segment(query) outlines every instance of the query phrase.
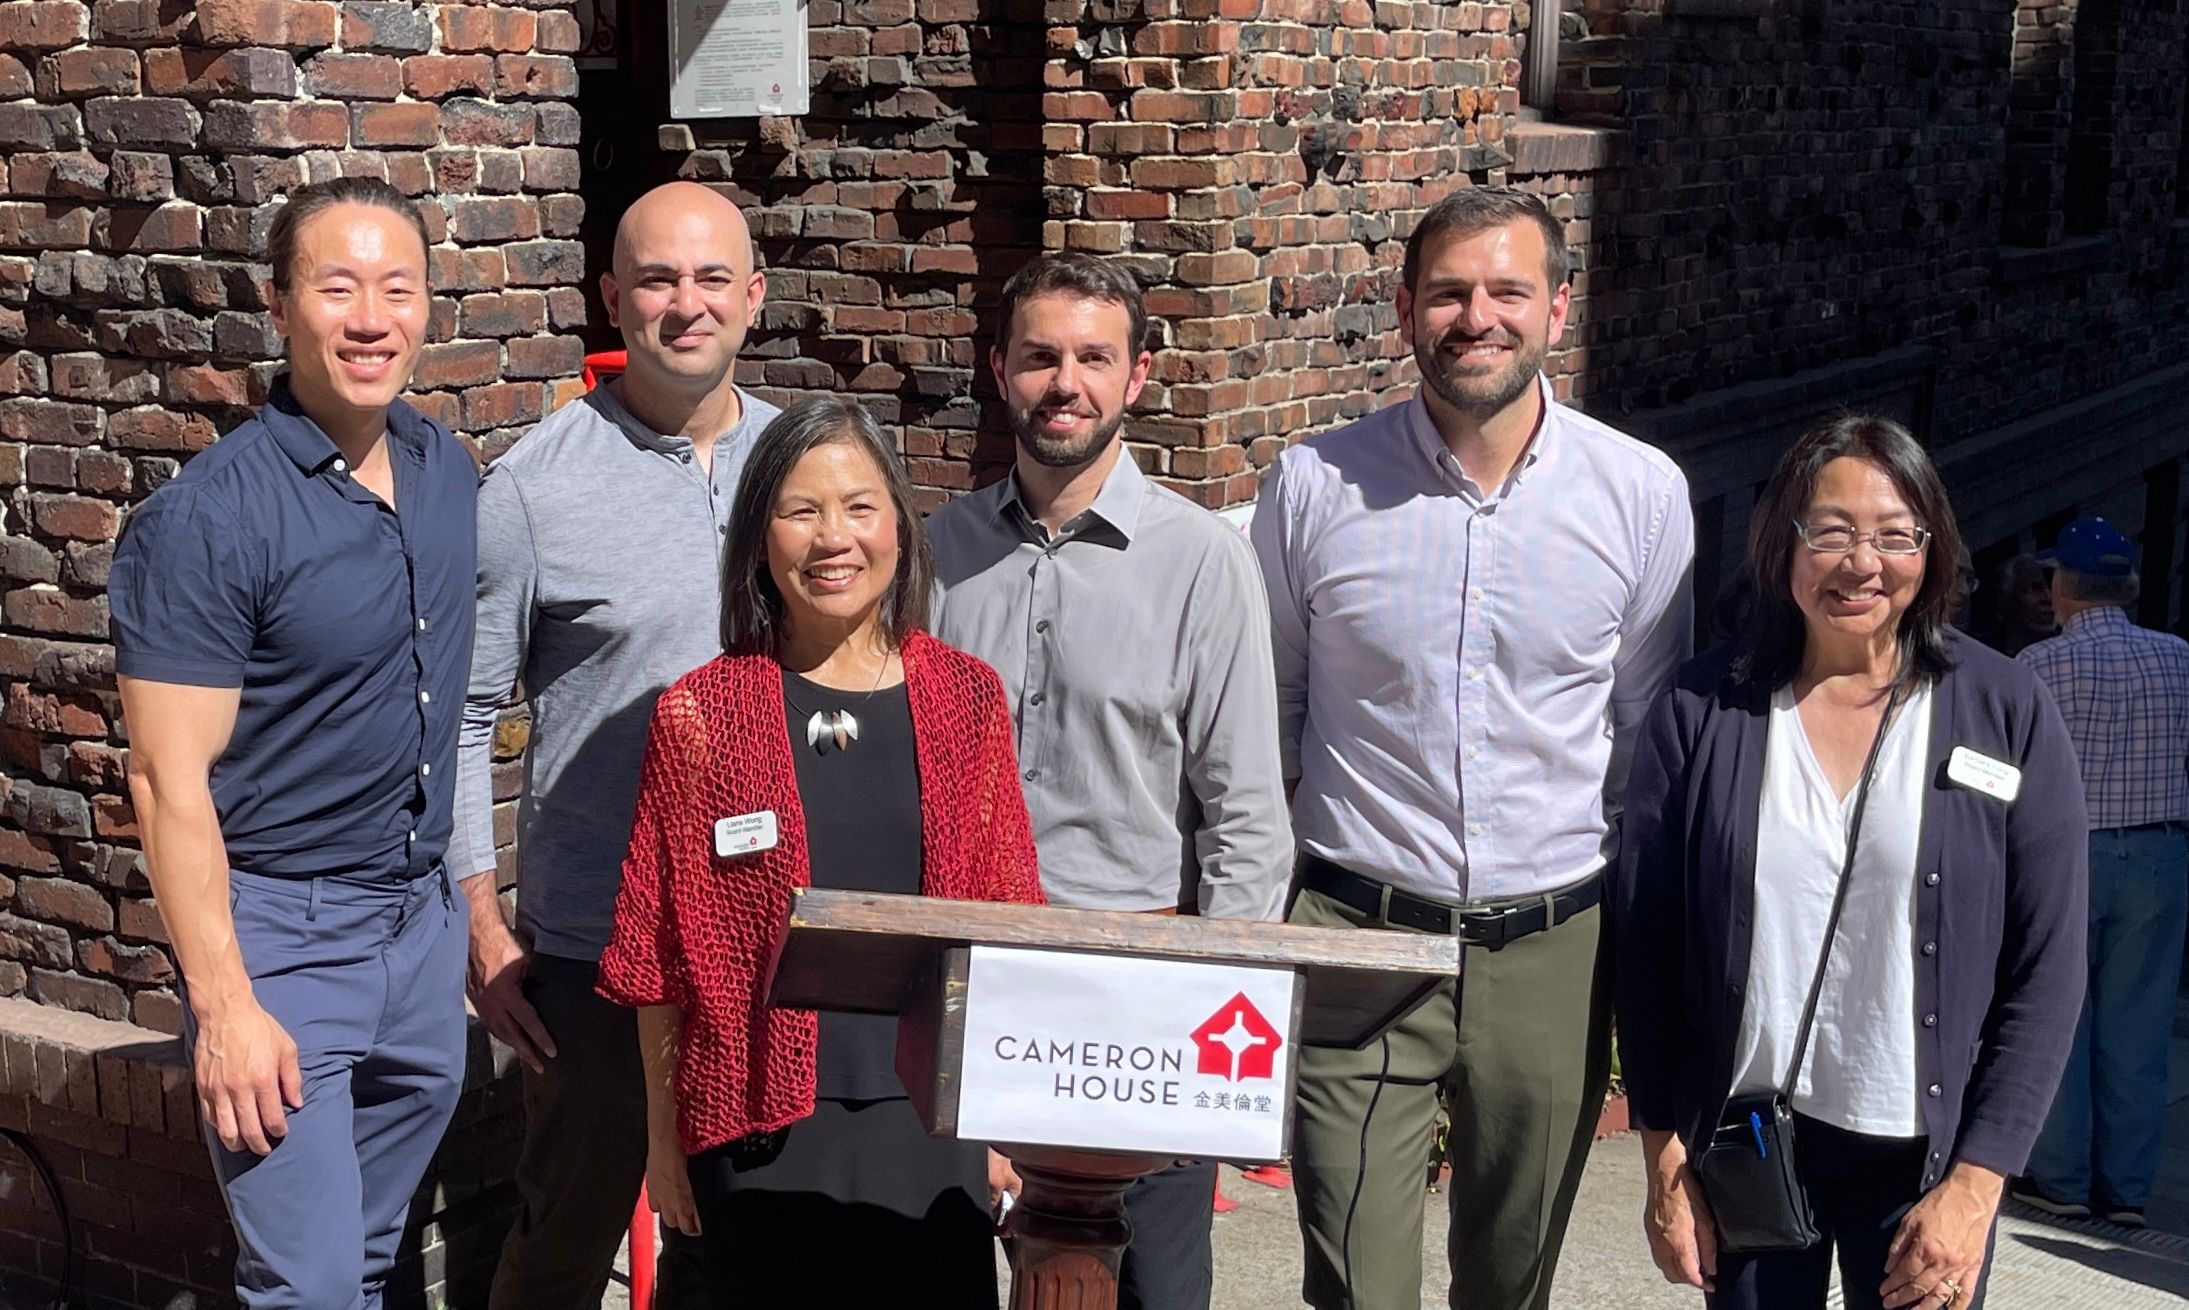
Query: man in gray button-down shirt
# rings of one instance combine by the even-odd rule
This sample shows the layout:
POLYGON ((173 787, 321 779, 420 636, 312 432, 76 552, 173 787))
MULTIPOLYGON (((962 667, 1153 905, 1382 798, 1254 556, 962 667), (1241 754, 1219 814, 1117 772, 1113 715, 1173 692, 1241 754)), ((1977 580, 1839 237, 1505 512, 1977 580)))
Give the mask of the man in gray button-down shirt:
MULTIPOLYGON (((627 346, 627 372, 542 422, 488 470, 480 492, 477 640, 458 749, 457 823, 448 859, 472 905, 470 992, 483 1021, 523 1059, 526 1137, 518 1168, 521 1209, 503 1252, 490 1299, 495 1310, 597 1307, 645 1173, 647 1114, 633 1014, 593 994, 597 962, 609 936, 651 709, 665 685, 719 653, 719 546, 746 454, 777 409, 734 386, 734 363, 765 293, 743 216, 728 200, 696 184, 674 183, 646 194, 622 218, 602 297, 627 346), (505 926, 496 892, 491 753, 497 711, 520 685, 533 710, 518 827, 518 931, 505 926)), ((698 1305, 697 1251, 671 1239, 660 1305, 698 1305)))
MULTIPOLYGON (((1147 381, 1146 315, 1137 283, 1123 266, 1080 254, 1037 259, 1005 285, 991 364, 1018 442, 1014 475, 938 510, 928 522, 941 581, 936 634, 996 665, 1013 706, 1024 787, 1049 901, 1069 907, 1270 919, 1280 916, 1293 854, 1280 770, 1268 608, 1252 551, 1242 534, 1180 496, 1147 481, 1118 438, 1124 414, 1147 381)), ((1126 1203, 1136 1233, 1121 1270, 1120 1310, 1206 1310, 1211 1288, 1209 1237, 1214 1165, 1173 1168, 1135 1185, 1126 1203)))

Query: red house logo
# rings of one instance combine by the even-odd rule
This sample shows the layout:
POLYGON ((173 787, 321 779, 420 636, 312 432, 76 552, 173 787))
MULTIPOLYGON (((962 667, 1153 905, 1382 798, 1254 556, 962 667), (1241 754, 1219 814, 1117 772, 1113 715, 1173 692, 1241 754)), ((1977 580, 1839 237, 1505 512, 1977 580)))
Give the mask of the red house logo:
POLYGON ((1281 1035, 1243 993, 1237 994, 1190 1034, 1198 1050, 1197 1073, 1221 1076, 1230 1081, 1274 1077, 1274 1058, 1283 1041, 1281 1035))

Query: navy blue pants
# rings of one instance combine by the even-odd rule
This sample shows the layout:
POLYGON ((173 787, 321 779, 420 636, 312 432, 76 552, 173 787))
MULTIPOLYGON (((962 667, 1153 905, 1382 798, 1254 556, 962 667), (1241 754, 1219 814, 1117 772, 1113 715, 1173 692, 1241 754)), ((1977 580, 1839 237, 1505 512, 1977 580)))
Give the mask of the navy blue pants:
MULTIPOLYGON (((206 1138, 238 1238, 237 1297, 247 1310, 376 1310, 392 1268, 411 1200, 452 1116, 464 1077, 467 1040, 463 982, 468 932, 465 904, 442 871, 404 885, 333 878, 299 881, 230 873, 236 937, 258 1002, 297 1044, 304 1106, 287 1114, 288 1132, 267 1156, 228 1151, 208 1129, 206 1138)), ((195 1026, 185 1005, 185 1049, 195 1051, 195 1026)))
MULTIPOLYGON (((1807 1189, 1823 1241, 1801 1252, 1719 1256, 1716 1293, 1705 1299, 1709 1310, 1824 1310, 1835 1253, 1849 1310, 1882 1310, 1881 1288, 1887 1271, 1886 1257, 1902 1219, 1924 1193, 1921 1184, 1927 1147, 1922 1140, 1885 1139, 1852 1133, 1796 1114, 1797 1171, 1807 1189)), ((1954 1303, 1954 1310, 1982 1310, 1990 1266, 1988 1256, 1983 1280, 1954 1303)))

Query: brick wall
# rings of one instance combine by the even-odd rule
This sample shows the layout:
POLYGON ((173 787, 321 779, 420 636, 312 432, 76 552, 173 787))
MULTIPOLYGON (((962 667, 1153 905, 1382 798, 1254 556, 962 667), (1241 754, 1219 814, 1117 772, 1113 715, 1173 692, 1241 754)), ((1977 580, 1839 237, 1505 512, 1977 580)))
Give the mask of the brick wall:
POLYGON ((125 793, 103 590, 120 516, 262 397, 279 349, 260 301, 269 199, 312 178, 371 173, 424 200, 433 247, 433 339, 417 376, 418 404, 456 428, 492 440, 539 419, 579 368, 583 249, 573 238, 579 218, 574 18, 563 10, 351 0, 206 0, 194 8, 156 0, 7 0, 0 4, 0 379, 0 481, 7 533, 0 543, 0 676, 7 680, 0 743, 7 770, 0 820, 0 991, 172 1032, 179 1020, 162 933, 132 848, 135 831, 125 793))
POLYGON ((1402 382, 1389 294, 1410 217, 1450 188, 1492 176, 1518 70, 1508 5, 1311 0, 1058 0, 980 5, 971 0, 817 0, 813 6, 814 110, 802 120, 702 125, 663 133, 685 177, 717 182, 757 211, 772 303, 744 366, 746 382, 780 388, 829 388, 855 393, 901 430, 914 477, 934 502, 1000 471, 1011 450, 983 410, 993 403, 986 313, 1002 280, 1039 249, 1077 249, 1129 258, 1148 287, 1164 350, 1128 435, 1144 468, 1212 508, 1251 501, 1255 472, 1288 438, 1366 411, 1402 382))

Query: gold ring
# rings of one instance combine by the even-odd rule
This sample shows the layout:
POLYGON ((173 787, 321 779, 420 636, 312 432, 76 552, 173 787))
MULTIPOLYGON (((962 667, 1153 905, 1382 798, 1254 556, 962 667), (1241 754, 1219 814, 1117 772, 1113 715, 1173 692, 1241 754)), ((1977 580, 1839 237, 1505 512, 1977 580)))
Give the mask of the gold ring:
POLYGON ((1946 1305, 1950 1306, 1960 1299, 1962 1291, 1960 1286, 1956 1280, 1949 1278, 1942 1281, 1941 1285, 1947 1293, 1946 1305))

